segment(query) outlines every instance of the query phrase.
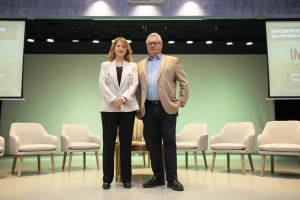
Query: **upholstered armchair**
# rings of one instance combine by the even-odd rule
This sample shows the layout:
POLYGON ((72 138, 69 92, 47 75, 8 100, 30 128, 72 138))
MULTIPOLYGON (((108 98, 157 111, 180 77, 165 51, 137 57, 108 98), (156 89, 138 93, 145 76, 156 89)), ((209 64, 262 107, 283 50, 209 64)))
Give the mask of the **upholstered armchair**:
POLYGON ((176 143, 177 151, 185 151, 186 162, 186 166, 188 166, 188 152, 194 152, 195 170, 198 170, 197 159, 197 151, 202 151, 205 167, 206 168, 207 168, 207 164, 206 160, 205 151, 207 150, 208 138, 208 125, 206 124, 187 124, 183 129, 180 134, 176 135, 176 143))
POLYGON ((37 155, 38 161, 38 171, 42 170, 41 169, 40 160, 40 154, 51 154, 52 170, 54 174, 55 172, 54 154, 57 150, 57 137, 48 134, 41 124, 35 123, 12 123, 11 126, 9 135, 10 149, 10 154, 14 155, 14 159, 11 173, 14 173, 17 157, 20 156, 19 164, 18 177, 22 176, 21 175, 23 160, 24 155, 37 155))
MULTIPOLYGON (((5 143, 4 138, 0 136, 0 156, 3 156, 4 155, 4 151, 5 143)), ((0 164, 0 180, 2 178, 1 169, 1 161, 0 164)))
POLYGON ((63 160, 62 169, 64 169, 67 154, 69 151, 69 157, 68 172, 70 172, 73 152, 83 152, 83 157, 84 167, 86 167, 86 152, 95 152, 96 158, 97 168, 100 169, 98 153, 98 151, 100 151, 101 144, 101 140, 99 136, 93 135, 91 133, 86 125, 78 124, 63 124, 61 128, 61 151, 64 152, 64 156, 63 160))
POLYGON ((261 172, 261 176, 265 175, 264 174, 266 155, 270 155, 271 159, 271 173, 274 173, 274 155, 290 155, 297 156, 300 167, 300 121, 272 121, 267 123, 262 133, 258 136, 257 141, 258 148, 259 154, 262 154, 261 172))
POLYGON ((211 168, 211 172, 213 172, 214 164, 217 151, 218 152, 222 152, 227 153, 227 169, 230 170, 230 153, 237 153, 241 154, 242 166, 243 173, 245 176, 245 167, 244 154, 248 154, 249 161, 251 166, 251 170, 254 171, 254 168, 252 160, 251 155, 254 151, 255 139, 255 131, 254 126, 252 122, 240 122, 238 123, 229 123, 225 125, 220 134, 212 136, 210 140, 210 146, 213 153, 211 168))

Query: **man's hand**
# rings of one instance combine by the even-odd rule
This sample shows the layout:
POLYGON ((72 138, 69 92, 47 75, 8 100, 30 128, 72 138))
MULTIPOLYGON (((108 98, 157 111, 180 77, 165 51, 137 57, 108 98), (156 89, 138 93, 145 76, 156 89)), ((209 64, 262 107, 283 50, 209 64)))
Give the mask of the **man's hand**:
POLYGON ((142 120, 142 117, 141 112, 136 112, 136 117, 140 120, 142 120))
POLYGON ((120 106, 123 102, 123 101, 122 97, 118 97, 112 101, 113 105, 117 108, 120 108, 120 106))

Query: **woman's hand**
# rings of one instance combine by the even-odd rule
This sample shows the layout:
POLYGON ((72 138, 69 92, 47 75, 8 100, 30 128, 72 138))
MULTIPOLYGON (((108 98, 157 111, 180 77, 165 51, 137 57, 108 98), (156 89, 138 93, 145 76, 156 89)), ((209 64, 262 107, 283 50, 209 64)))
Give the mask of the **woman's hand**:
POLYGON ((120 108, 120 106, 123 102, 123 101, 122 97, 118 97, 112 101, 113 105, 117 108, 120 108))

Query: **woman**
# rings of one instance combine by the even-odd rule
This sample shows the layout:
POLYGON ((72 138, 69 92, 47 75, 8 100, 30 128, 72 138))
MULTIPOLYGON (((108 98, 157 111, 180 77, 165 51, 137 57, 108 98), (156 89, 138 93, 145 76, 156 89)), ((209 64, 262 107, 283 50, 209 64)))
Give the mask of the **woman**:
POLYGON ((139 109, 139 107, 135 95, 138 84, 137 64, 132 62, 131 54, 132 52, 129 44, 124 38, 120 37, 115 39, 111 47, 108 57, 109 61, 103 62, 101 66, 99 82, 99 86, 102 93, 101 109, 100 110, 102 119, 103 133, 103 189, 109 189, 114 175, 114 152, 117 129, 119 128, 120 149, 121 161, 121 175, 124 188, 131 188, 131 178, 132 174, 131 169, 131 148, 133 129, 135 117, 135 111, 139 109))

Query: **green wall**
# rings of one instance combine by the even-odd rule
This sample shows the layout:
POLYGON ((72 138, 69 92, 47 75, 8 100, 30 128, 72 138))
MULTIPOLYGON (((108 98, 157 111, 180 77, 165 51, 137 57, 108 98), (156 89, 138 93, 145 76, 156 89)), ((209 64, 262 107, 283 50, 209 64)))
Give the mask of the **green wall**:
MULTIPOLYGON (((49 134, 57 136, 59 143, 58 153, 61 154, 60 147, 60 131, 61 125, 66 123, 87 125, 92 134, 99 135, 102 139, 102 130, 101 117, 99 113, 101 99, 101 95, 98 84, 98 80, 101 63, 107 60, 107 55, 25 55, 24 66, 24 100, 2 100, 2 109, 0 133, 6 140, 6 154, 10 153, 8 143, 10 124, 14 122, 32 122, 41 123, 49 134)), ((188 102, 184 108, 180 108, 177 123, 177 135, 187 123, 207 123, 209 128, 209 137, 219 133, 225 124, 229 122, 235 122, 250 121, 254 123, 257 135, 261 133, 266 123, 275 119, 274 112, 274 101, 266 101, 268 90, 267 61, 266 55, 173 55, 178 57, 187 75, 190 86, 190 94, 188 102)), ((138 62, 148 55, 133 55, 134 61, 138 62)))

